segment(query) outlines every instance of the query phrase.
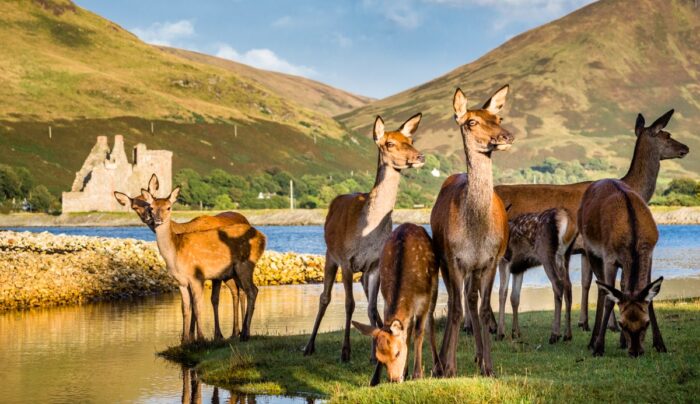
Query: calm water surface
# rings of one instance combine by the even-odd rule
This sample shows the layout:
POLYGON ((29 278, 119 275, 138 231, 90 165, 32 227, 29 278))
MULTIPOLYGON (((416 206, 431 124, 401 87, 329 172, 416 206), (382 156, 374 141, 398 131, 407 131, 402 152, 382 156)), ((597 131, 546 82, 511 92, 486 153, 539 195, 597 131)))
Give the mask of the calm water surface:
MULTIPOLYGON (((179 295, 166 295, 127 302, 103 303, 61 308, 36 309, 30 311, 0 313, 0 402, 149 402, 160 403, 182 402, 252 402, 252 398, 199 383, 195 375, 155 356, 157 352, 178 342, 181 324, 179 295)), ((654 276, 664 275, 669 278, 662 287, 661 298, 700 296, 700 226, 660 226, 661 238, 654 255, 654 276)), ((322 285, 298 285, 300 286, 261 287, 253 322, 253 334, 279 335, 308 332, 312 326, 322 285)), ((323 253, 322 228, 318 227, 261 227, 268 237, 271 250, 323 253)), ((526 274, 526 284, 521 301, 521 311, 551 309, 553 298, 542 269, 533 269, 526 274)), ((152 233, 144 228, 33 228, 32 231, 48 231, 58 233, 153 239, 152 233)), ((344 321, 342 285, 336 285, 321 331, 340 330, 344 321)), ((223 292, 220 307, 224 333, 231 329, 231 302, 229 292, 223 292)), ((361 321, 366 320, 366 301, 360 286, 356 285, 354 292, 357 303, 354 318, 361 321)), ((307 402, 307 398, 270 396, 256 396, 255 402, 307 402)), ((205 310, 204 329, 210 336, 213 325, 211 310, 205 310)), ((445 313, 446 292, 441 288, 437 311, 441 315, 445 313)), ((579 258, 572 261, 574 285, 579 285, 579 258)), ((574 289, 574 302, 580 301, 580 286, 574 289)), ((497 305, 497 287, 491 301, 497 305)))

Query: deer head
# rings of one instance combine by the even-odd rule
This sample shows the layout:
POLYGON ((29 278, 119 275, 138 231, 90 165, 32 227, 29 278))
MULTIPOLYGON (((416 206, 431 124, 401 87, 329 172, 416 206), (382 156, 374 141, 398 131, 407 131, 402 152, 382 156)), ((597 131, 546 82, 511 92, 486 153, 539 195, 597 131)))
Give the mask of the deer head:
POLYGON ((645 127, 645 120, 642 114, 638 114, 635 126, 635 133, 641 142, 646 142, 650 145, 652 149, 658 151, 661 160, 667 159, 682 158, 689 152, 688 146, 679 142, 672 138, 670 133, 664 130, 675 111, 672 109, 659 118, 648 127, 645 127))
POLYGON ((476 151, 489 155, 493 150, 507 150, 512 145, 514 138, 512 134, 501 127, 502 118, 498 115, 504 106, 509 89, 508 84, 500 89, 488 100, 485 103, 481 109, 471 110, 467 109, 467 99, 462 90, 458 88, 455 93, 453 99, 453 105, 455 113, 455 120, 460 127, 462 135, 466 144, 475 144, 476 151), (472 138, 474 143, 467 143, 467 138, 472 138))
POLYGON ((403 382, 404 372, 407 359, 408 349, 406 338, 407 334, 400 320, 393 320, 389 327, 379 328, 353 321, 352 324, 356 328, 363 334, 371 337, 375 340, 376 346, 376 356, 378 361, 385 365, 390 382, 403 382))
MULTIPOLYGON (((153 220, 149 209, 149 205, 141 194, 133 198, 123 193, 115 191, 114 195, 118 202, 123 206, 129 206, 137 215, 143 223, 154 231, 153 220)), ((148 191, 153 195, 159 188, 159 182, 156 175, 154 173, 150 179, 148 185, 148 191)))
POLYGON ((153 220, 153 227, 154 229, 161 225, 170 221, 172 210, 172 206, 176 201, 180 191, 180 187, 175 187, 167 198, 154 198, 152 194, 147 190, 142 190, 142 196, 149 206, 149 210, 153 220))
POLYGON ((644 353, 643 345, 645 337, 646 331, 650 323, 649 312, 649 304, 659 292, 663 277, 661 277, 649 284, 637 294, 632 296, 626 294, 612 286, 608 285, 596 280, 599 287, 606 292, 607 298, 619 305, 620 313, 620 318, 619 323, 627 343, 628 353, 631 357, 638 357, 644 353))
POLYGON ((413 147, 413 135, 417 129, 422 117, 422 113, 418 113, 403 123, 397 131, 385 131, 384 121, 378 115, 374 124, 373 135, 375 142, 379 149, 381 163, 390 166, 397 170, 414 167, 418 168, 424 165, 425 161, 425 156, 413 147))

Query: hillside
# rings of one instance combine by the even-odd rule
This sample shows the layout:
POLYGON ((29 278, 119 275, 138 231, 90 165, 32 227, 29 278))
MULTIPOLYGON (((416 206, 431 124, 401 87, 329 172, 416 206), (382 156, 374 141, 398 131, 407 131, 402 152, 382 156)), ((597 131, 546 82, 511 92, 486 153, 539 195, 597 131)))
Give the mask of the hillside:
POLYGON ((53 191, 66 190, 98 135, 124 134, 127 146, 143 141, 150 148, 165 148, 175 151, 174 170, 189 167, 205 172, 218 167, 240 175, 280 166, 294 173, 344 172, 374 166, 374 151, 369 140, 353 138, 330 114, 363 104, 365 99, 308 80, 295 78, 295 87, 290 76, 240 67, 234 69, 228 64, 182 56, 144 43, 117 25, 66 0, 11 0, 0 3, 0 39, 3 51, 0 60, 0 74, 3 78, 0 88, 0 156, 1 163, 30 168, 38 183, 45 183, 53 191), (49 125, 53 135, 48 137, 49 125))
MULTIPOLYGON (((691 157, 663 163, 662 176, 699 176, 700 160, 692 155, 700 152, 700 10, 692 0, 601 0, 553 22, 519 35, 475 61, 424 84, 337 117, 346 127, 367 134, 374 115, 380 114, 392 125, 419 111, 425 114, 417 137, 422 147, 447 155, 463 156, 459 133, 452 117, 451 98, 457 86, 461 87, 474 105, 482 103, 501 85, 510 82, 512 90, 503 115, 506 125, 516 135, 516 143, 509 153, 497 153, 496 162, 499 169, 517 169, 540 163, 550 155, 563 161, 599 157, 613 165, 615 174, 624 171, 628 166, 634 143, 633 127, 638 112, 642 112, 649 123, 671 108, 677 110, 667 129, 678 139, 691 147, 691 157)), ((454 50, 469 44, 456 42, 454 50)))
POLYGON ((307 108, 333 116, 367 105, 373 99, 366 97, 352 94, 316 81, 301 77, 259 69, 247 65, 216 57, 192 51, 167 47, 159 47, 164 51, 194 61, 227 69, 264 87, 271 89, 277 94, 292 100, 307 108))

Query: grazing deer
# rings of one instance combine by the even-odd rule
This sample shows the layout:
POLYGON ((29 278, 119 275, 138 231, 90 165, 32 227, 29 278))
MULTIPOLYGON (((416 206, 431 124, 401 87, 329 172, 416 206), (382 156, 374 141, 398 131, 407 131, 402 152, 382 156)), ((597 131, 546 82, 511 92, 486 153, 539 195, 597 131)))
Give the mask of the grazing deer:
MULTIPOLYGON (((671 110, 658 118, 650 127, 645 127, 645 121, 642 115, 638 115, 635 126, 636 141, 632 160, 628 172, 621 180, 633 189, 647 202, 652 198, 655 189, 661 160, 685 157, 689 151, 689 147, 672 138, 670 133, 664 130, 675 110, 671 110)), ((523 214, 538 212, 552 208, 563 208, 577 221, 577 213, 583 194, 592 182, 587 181, 578 183, 565 185, 535 184, 499 185, 494 188, 506 205, 511 205, 507 215, 511 220, 523 214)), ((588 294, 592 278, 588 262, 584 253, 581 257, 582 285, 583 286, 579 326, 585 330, 589 330, 588 321, 588 294)), ((504 275, 508 265, 500 265, 502 294, 507 287, 508 273, 504 275)), ((575 241, 572 254, 580 254, 584 252, 580 237, 575 241)), ((610 326, 616 328, 614 313, 610 326)))
POLYGON ((327 247, 324 275, 324 285, 319 304, 319 308, 312 333, 304 351, 304 355, 312 355, 315 350, 315 341, 319 327, 331 298, 331 291, 339 266, 342 268, 342 278, 345 291, 346 318, 344 340, 341 355, 341 361, 350 361, 350 334, 351 320, 355 305, 352 291, 353 273, 362 272, 362 285, 369 302, 368 311, 370 323, 373 327, 382 326, 377 307, 377 299, 379 291, 379 274, 377 270, 382 246, 392 233, 392 223, 391 216, 396 200, 402 169, 421 167, 425 161, 425 156, 414 148, 412 137, 418 127, 422 115, 418 113, 410 118, 396 131, 385 131, 383 119, 378 116, 374 124, 373 136, 378 149, 378 158, 376 180, 370 193, 359 193, 340 195, 333 200, 329 208, 324 227, 324 237, 327 247))
POLYGON ((658 239, 658 231, 652 215, 644 199, 622 180, 605 179, 593 183, 584 194, 578 214, 578 220, 585 249, 591 269, 596 276, 599 287, 595 322, 589 345, 595 356, 603 356, 604 350, 606 325, 615 303, 620 305, 621 347, 627 347, 629 356, 636 357, 644 353, 643 344, 646 330, 651 321, 653 333, 653 346, 659 352, 666 352, 666 348, 659 330, 652 300, 659 292, 663 277, 651 283, 652 255, 658 239), (621 291, 614 288, 618 268, 622 268, 621 291))
MULTIPOLYGON (((562 297, 566 304, 564 341, 572 340, 571 319, 572 290, 568 269, 568 262, 571 251, 571 246, 578 234, 572 216, 564 209, 551 208, 540 213, 524 214, 510 221, 510 232, 507 252, 499 265, 508 264, 514 277, 511 301, 513 314, 512 333, 513 338, 521 337, 518 319, 518 312, 523 276, 528 269, 542 265, 552 285, 554 293, 554 318, 549 343, 556 343, 561 337, 560 329, 562 297)), ((500 279, 506 286, 504 294, 502 287, 499 296, 499 339, 504 338, 505 306, 507 294, 507 280, 500 279)), ((507 272, 501 270, 501 275, 507 272)))
POLYGON ((423 335, 427 320, 429 329, 431 348, 434 362, 438 361, 435 341, 434 314, 438 288, 438 270, 429 235, 423 227, 408 223, 401 225, 394 230, 389 240, 384 244, 379 265, 381 284, 381 292, 385 302, 384 318, 386 322, 383 328, 354 322, 351 323, 365 335, 372 336, 378 362, 370 384, 373 386, 379 383, 382 365, 386 366, 389 380, 393 382, 402 382, 408 362, 408 345, 411 341, 412 331, 415 331, 414 340, 414 356, 413 379, 423 378, 422 355, 423 335))
MULTIPOLYGON (((213 229, 179 234, 174 231, 171 219, 171 207, 175 202, 179 193, 179 188, 175 188, 167 198, 155 198, 146 190, 142 190, 142 196, 149 205, 154 224, 158 248, 166 263, 168 271, 178 282, 183 302, 183 341, 188 341, 190 337, 186 330, 187 325, 191 323, 192 313, 190 294, 193 301, 195 318, 201 319, 203 303, 203 286, 205 280, 221 280, 233 278, 237 286, 244 291, 247 297, 247 306, 240 336, 242 342, 249 338, 251 321, 257 295, 257 288, 253 282, 253 273, 257 260, 262 256, 266 242, 264 235, 248 224, 234 224, 213 229)), ((197 321, 196 328, 198 338, 203 338, 201 326, 197 321)))
POLYGON ((448 293, 448 318, 438 364, 434 369, 435 375, 452 376, 456 374, 456 352, 460 327, 463 317, 461 298, 462 288, 467 277, 466 294, 476 342, 476 359, 483 375, 493 376, 493 368, 490 347, 490 337, 486 326, 490 319, 490 298, 497 265, 506 250, 508 238, 508 228, 507 215, 502 201, 493 191, 492 152, 508 149, 514 140, 513 136, 501 126, 500 112, 505 103, 509 87, 507 85, 499 89, 480 109, 468 110, 466 97, 460 89, 456 90, 453 100, 456 121, 460 128, 467 162, 467 173, 451 175, 443 184, 431 213, 431 223, 435 251, 448 293), (476 312, 479 293, 482 297, 480 312, 476 312))
MULTIPOLYGON (((236 212, 222 212, 214 216, 200 216, 185 223, 172 222, 172 227, 176 234, 207 230, 233 224, 249 224, 246 217, 236 212)), ((150 206, 141 195, 132 198, 122 192, 114 192, 114 196, 121 205, 130 207, 137 215, 141 221, 145 224, 155 233, 154 222, 149 209, 150 206)), ((238 287, 232 277, 224 282, 231 292, 233 307, 233 325, 232 338, 240 335, 240 328, 238 311, 240 305, 240 319, 244 317, 246 309, 245 295, 238 287)), ((211 302, 214 310, 215 338, 219 339, 223 337, 220 327, 218 312, 219 298, 222 280, 211 280, 212 287, 211 302)), ((159 181, 154 173, 148 182, 148 191, 153 195, 159 188, 159 181)), ((194 316, 190 329, 190 334, 193 335, 196 320, 194 316)))

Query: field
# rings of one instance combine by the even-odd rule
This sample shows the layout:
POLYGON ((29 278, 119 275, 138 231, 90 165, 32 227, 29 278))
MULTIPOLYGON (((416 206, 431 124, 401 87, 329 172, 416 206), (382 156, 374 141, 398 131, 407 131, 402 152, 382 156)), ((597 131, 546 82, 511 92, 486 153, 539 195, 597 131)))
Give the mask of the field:
MULTIPOLYGON (((522 340, 493 342, 494 365, 497 375, 494 379, 481 378, 473 361, 473 338, 461 336, 458 354, 459 377, 454 379, 428 379, 397 384, 383 383, 377 388, 367 387, 373 368, 369 362, 369 339, 352 330, 352 362, 344 364, 339 361, 342 334, 338 332, 319 334, 314 357, 303 357, 302 350, 309 336, 255 337, 248 343, 230 341, 169 348, 160 355, 182 363, 196 366, 204 382, 242 392, 272 394, 303 395, 328 398, 333 402, 467 402, 475 401, 505 402, 593 402, 597 401, 634 402, 692 402, 700 388, 700 299, 660 302, 656 305, 660 327, 669 351, 665 354, 657 354, 651 347, 651 336, 649 332, 646 344, 647 353, 639 359, 628 358, 626 351, 618 349, 619 334, 607 333, 605 357, 595 359, 586 348, 590 333, 575 330, 573 341, 548 345, 552 312, 532 312, 521 315, 522 340)), ((428 372, 432 363, 427 342, 424 349, 424 363, 428 372)), ((578 310, 573 310, 572 318, 578 318, 578 310)))

